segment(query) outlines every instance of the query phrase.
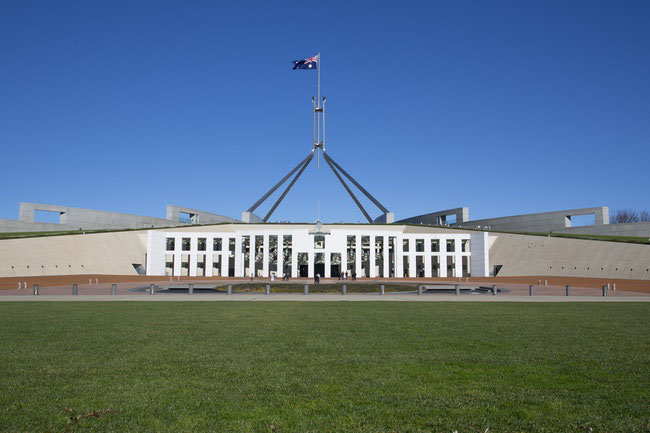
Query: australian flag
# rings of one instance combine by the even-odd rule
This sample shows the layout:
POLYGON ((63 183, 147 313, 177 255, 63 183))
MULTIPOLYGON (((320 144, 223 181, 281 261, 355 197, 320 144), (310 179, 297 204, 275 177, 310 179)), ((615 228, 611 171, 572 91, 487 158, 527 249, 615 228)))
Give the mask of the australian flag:
POLYGON ((306 70, 313 69, 317 69, 318 62, 318 58, 319 56, 318 55, 307 59, 297 60, 293 60, 294 67, 293 65, 293 70, 302 69, 308 69, 306 70))

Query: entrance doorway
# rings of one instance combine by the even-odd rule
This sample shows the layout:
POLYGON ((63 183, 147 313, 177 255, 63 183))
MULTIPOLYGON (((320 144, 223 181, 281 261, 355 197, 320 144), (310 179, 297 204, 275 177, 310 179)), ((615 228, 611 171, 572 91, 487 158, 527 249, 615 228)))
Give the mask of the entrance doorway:
POLYGON ((314 271, 314 275, 318 275, 322 278, 324 277, 325 273, 325 264, 323 263, 315 263, 314 271))

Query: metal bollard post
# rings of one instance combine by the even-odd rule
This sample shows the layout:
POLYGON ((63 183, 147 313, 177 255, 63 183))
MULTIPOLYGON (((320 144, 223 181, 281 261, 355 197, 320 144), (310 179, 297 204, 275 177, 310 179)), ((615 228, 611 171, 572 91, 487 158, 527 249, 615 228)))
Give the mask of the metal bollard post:
POLYGON ((38 284, 34 284, 33 289, 33 295, 38 296, 39 294, 39 286, 38 284))
POLYGON ((228 295, 232 295, 232 284, 228 284, 227 287, 227 293, 228 295))
POLYGON ((602 288, 602 296, 605 297, 608 295, 608 289, 607 285, 603 285, 602 288))
POLYGON ((569 295, 570 297, 570 285, 566 285, 565 288, 567 298, 569 295))
POLYGON ((455 295, 460 295, 460 285, 457 284, 453 287, 455 287, 455 295))
POLYGON ((529 285, 529 296, 534 296, 534 285, 529 285))
POLYGON ((72 285, 72 295, 78 295, 78 283, 77 285, 76 283, 72 285))
POLYGON ((418 295, 422 295, 423 291, 423 287, 424 286, 420 285, 418 287, 418 295))
POLYGON ((266 289, 265 293, 266 295, 270 295, 270 284, 266 284, 266 289))
POLYGON ((304 295, 308 295, 309 291, 309 287, 308 284, 304 284, 304 295))
POLYGON ((155 287, 155 285, 154 284, 150 284, 150 295, 154 295, 155 287))
POLYGON ((385 286, 386 285, 382 284, 380 286, 380 295, 384 295, 385 293, 385 286))
POLYGON ((342 295, 346 295, 347 293, 347 286, 348 285, 344 284, 342 286, 342 295))
POLYGON ((193 295, 194 289, 194 287, 192 283, 188 284, 188 293, 189 295, 193 295))
POLYGON ((116 284, 114 283, 112 284, 111 285, 111 295, 116 295, 116 284))
POLYGON ((497 290, 497 285, 493 285, 492 288, 492 295, 495 296, 496 296, 498 289, 497 290))

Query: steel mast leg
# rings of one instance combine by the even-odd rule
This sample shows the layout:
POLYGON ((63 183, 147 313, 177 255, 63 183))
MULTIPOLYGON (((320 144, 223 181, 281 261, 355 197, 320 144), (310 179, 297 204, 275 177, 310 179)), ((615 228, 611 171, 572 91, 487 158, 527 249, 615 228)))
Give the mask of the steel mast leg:
POLYGON ((267 222, 270 217, 275 210, 301 175, 309 164, 314 156, 313 150, 308 157, 303 161, 302 166, 296 175, 292 180, 284 191, 263 219, 264 222, 267 222))
POLYGON ((353 200, 357 205, 367 219, 369 223, 372 223, 372 219, 359 201, 354 194, 347 185, 344 180, 336 170, 330 161, 326 153, 322 153, 324 154, 324 158, 327 163, 338 179, 344 187, 353 200))
POLYGON ((302 166, 304 165, 307 160, 313 158, 313 151, 304 159, 283 178, 256 202, 246 211, 248 212, 252 212, 262 203, 274 192, 291 176, 302 166))

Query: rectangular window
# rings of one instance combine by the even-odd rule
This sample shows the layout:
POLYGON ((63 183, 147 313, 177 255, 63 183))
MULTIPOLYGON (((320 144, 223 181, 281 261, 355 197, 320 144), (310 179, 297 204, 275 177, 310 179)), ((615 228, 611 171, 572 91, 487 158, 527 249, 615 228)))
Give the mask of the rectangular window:
POLYGON ((166 251, 174 251, 175 249, 175 238, 166 238, 166 251))
POLYGON ((462 248, 462 252, 470 252, 470 241, 469 239, 465 239, 461 241, 462 248))
POLYGON ((416 239, 416 252, 424 252, 424 239, 416 239))
POLYGON ((434 240, 431 240, 431 252, 440 252, 440 240, 436 239, 432 239, 434 240))
POLYGON ((213 241, 213 251, 221 251, 222 249, 222 238, 214 238, 213 241))
POLYGON ((403 239, 403 252, 408 252, 409 250, 409 239, 403 239))
POLYGON ((314 249, 324 249, 325 247, 325 236, 323 235, 314 235, 314 249))
POLYGON ((455 252, 455 240, 453 239, 448 239, 446 242, 446 246, 447 252, 455 252))
POLYGON ((191 243, 190 242, 190 238, 182 238, 182 251, 190 251, 190 247, 191 243))
POLYGON ((197 250, 200 251, 206 251, 206 238, 198 238, 197 245, 197 250))

